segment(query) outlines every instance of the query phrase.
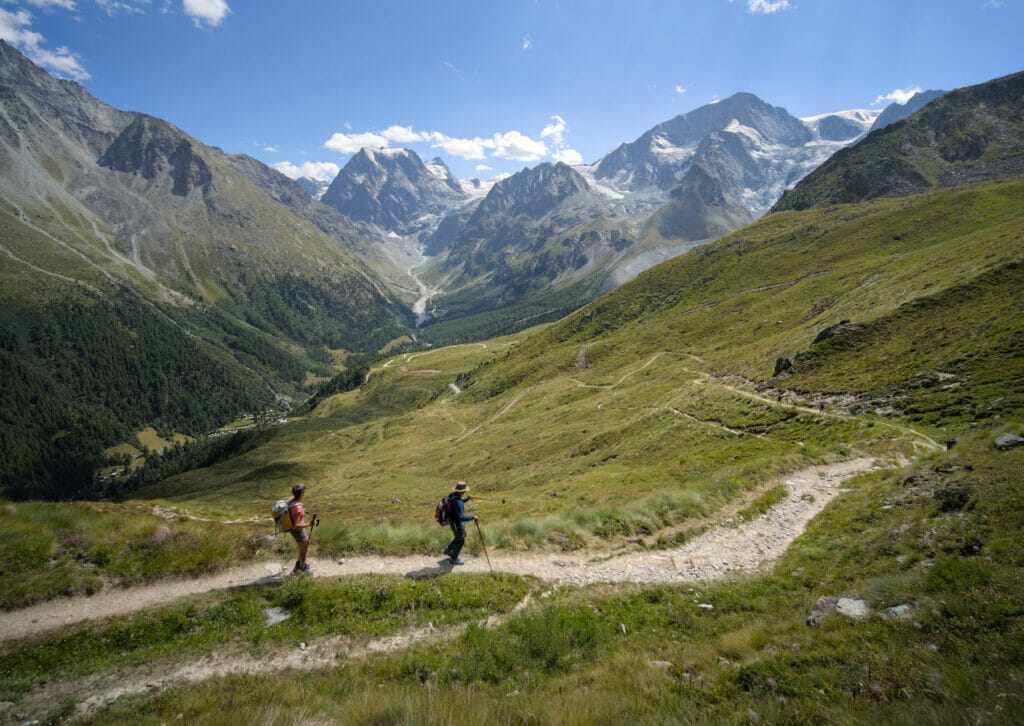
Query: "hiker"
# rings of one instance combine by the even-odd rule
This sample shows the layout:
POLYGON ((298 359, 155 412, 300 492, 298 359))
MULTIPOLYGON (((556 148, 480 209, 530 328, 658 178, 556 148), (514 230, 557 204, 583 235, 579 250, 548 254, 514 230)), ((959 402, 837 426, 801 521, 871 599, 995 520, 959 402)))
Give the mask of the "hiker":
POLYGON ((315 515, 313 521, 307 522, 305 510, 302 501, 305 490, 305 485, 297 482, 292 488, 292 497, 288 502, 288 511, 292 526, 291 533, 298 545, 298 557, 293 572, 311 574, 310 566, 305 562, 310 540, 308 528, 314 525, 315 515))
POLYGON ((477 520, 476 515, 465 515, 463 496, 468 493, 469 487, 465 482, 459 481, 448 496, 451 506, 449 517, 449 523, 454 535, 452 542, 443 550, 444 554, 448 555, 450 564, 455 565, 461 565, 465 563, 459 558, 459 554, 466 540, 465 522, 477 520))

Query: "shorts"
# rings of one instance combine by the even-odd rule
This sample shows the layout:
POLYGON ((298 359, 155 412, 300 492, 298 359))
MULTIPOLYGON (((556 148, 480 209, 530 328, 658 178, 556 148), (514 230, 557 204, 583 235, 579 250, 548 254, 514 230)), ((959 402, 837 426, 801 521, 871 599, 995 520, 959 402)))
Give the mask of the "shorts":
POLYGON ((308 528, 300 528, 302 529, 293 530, 291 533, 296 542, 301 544, 302 543, 309 541, 308 528))

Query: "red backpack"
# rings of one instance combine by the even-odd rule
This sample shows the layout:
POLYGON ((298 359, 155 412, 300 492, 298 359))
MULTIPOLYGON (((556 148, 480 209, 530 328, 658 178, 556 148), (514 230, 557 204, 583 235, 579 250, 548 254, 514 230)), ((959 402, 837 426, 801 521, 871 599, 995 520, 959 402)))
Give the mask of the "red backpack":
POLYGON ((435 519, 439 525, 446 526, 451 524, 453 512, 452 492, 441 499, 437 504, 435 508, 435 519))

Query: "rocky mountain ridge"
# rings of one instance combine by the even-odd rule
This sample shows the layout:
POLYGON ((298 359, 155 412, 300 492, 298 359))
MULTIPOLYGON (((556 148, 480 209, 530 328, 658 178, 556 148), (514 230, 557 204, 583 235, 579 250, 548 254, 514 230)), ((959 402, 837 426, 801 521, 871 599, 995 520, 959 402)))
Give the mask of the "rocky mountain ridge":
POLYGON ((363 148, 352 157, 335 178, 321 198, 322 202, 354 220, 374 224, 389 232, 404 235, 414 235, 436 224, 438 218, 470 198, 448 168, 439 158, 425 165, 414 151, 403 149, 390 150, 363 148))
POLYGON ((809 209, 837 203, 849 203, 882 197, 897 197, 923 193, 935 189, 1014 176, 1024 172, 1024 76, 1023 72, 943 94, 909 117, 873 132, 857 145, 837 153, 782 196, 772 211, 809 209))
POLYGON ((195 435, 215 428, 245 412, 284 406, 305 395, 308 382, 334 374, 330 350, 373 352, 405 334, 412 322, 404 303, 359 251, 373 241, 356 224, 312 199, 299 185, 248 157, 227 155, 155 117, 111 109, 73 82, 55 80, 5 43, 0 42, 0 355, 4 408, 10 412, 34 410, 32 422, 4 417, 0 429, 8 454, 0 471, 0 489, 16 486, 58 497, 88 491, 105 448, 128 439, 148 425, 195 435))

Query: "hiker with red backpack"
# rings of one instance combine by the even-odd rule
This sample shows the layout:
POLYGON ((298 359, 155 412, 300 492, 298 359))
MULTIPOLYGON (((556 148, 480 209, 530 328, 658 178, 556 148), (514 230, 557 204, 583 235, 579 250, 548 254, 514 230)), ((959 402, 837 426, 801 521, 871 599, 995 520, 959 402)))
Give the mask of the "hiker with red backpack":
POLYGON ((466 539, 465 522, 479 519, 474 515, 465 514, 463 497, 468 493, 469 487, 465 482, 459 481, 454 487, 452 491, 441 503, 447 503, 445 517, 455 536, 452 541, 442 552, 450 557, 449 561, 450 565, 463 565, 464 561, 458 558, 466 539))
POLYGON ((293 572, 311 574, 311 570, 306 561, 306 557, 310 542, 310 538, 308 529, 318 523, 315 513, 309 522, 305 521, 306 514, 302 500, 305 490, 305 485, 297 482, 292 488, 292 497, 287 503, 287 509, 291 524, 291 533, 298 545, 298 557, 293 572))

